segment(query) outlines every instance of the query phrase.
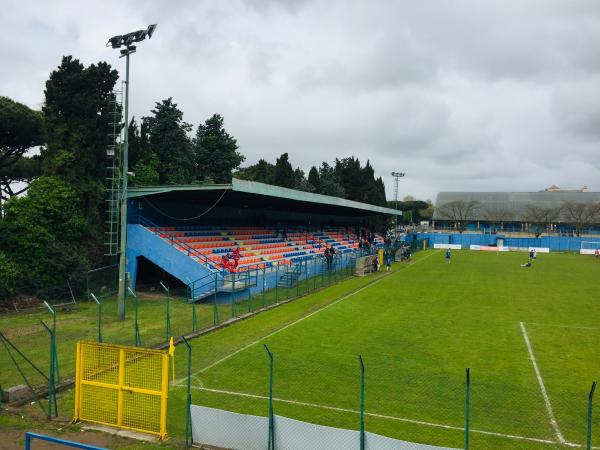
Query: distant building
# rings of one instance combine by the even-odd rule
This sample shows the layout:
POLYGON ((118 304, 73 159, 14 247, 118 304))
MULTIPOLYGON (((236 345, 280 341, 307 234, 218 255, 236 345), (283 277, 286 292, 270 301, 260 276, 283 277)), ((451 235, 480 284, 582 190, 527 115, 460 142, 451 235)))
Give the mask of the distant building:
MULTIPOLYGON (((552 221, 552 230, 569 232, 573 228, 568 225, 573 221, 564 207, 565 203, 592 204, 600 206, 600 192, 590 192, 586 186, 576 190, 563 190, 554 184, 542 191, 536 192, 441 192, 437 195, 433 217, 435 227, 457 227, 457 222, 462 221, 462 226, 471 229, 501 228, 516 231, 526 231, 529 224, 533 223, 531 209, 533 208, 558 211, 552 221), (462 204, 465 211, 457 211, 455 207, 449 218, 448 208, 443 205, 450 204, 456 206, 462 204), (476 205, 467 212, 465 206, 471 202, 476 205)), ((592 219, 589 228, 600 230, 600 214, 592 219)))

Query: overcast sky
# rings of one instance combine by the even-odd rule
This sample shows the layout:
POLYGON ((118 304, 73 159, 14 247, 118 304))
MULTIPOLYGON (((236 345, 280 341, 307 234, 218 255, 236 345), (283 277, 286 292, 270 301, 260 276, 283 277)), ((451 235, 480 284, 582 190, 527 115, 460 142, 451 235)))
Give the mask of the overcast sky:
POLYGON ((289 152, 292 164, 307 170, 314 164, 352 155, 371 162, 378 176, 384 177, 389 200, 393 197, 392 170, 407 172, 400 186, 400 194, 433 199, 438 191, 538 191, 554 183, 566 189, 584 186, 600 191, 600 1, 505 0, 497 1, 265 1, 24 1, 0 0, 0 93, 39 109, 43 101, 44 83, 63 55, 71 54, 87 65, 104 59, 124 74, 124 61, 118 58, 118 52, 104 46, 108 37, 159 23, 153 39, 141 43, 131 62, 131 110, 137 117, 148 114, 156 101, 172 96, 184 113, 186 121, 196 125, 217 111, 224 116, 226 129, 236 137, 248 164, 289 152))

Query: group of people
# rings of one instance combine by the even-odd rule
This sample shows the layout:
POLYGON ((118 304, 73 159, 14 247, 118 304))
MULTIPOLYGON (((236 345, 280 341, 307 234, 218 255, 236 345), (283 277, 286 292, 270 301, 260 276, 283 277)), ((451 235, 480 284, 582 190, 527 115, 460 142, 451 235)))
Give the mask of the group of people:
POLYGON ((236 247, 233 251, 232 254, 226 253, 222 256, 221 260, 220 265, 223 270, 227 270, 231 272, 236 272, 238 267, 241 256, 240 248, 236 247))
POLYGON ((372 252, 376 251, 376 247, 375 234, 373 231, 362 228, 357 227, 355 230, 356 238, 358 242, 358 247, 360 252, 372 253, 372 252))
POLYGON ((332 246, 327 245, 324 251, 323 255, 325 259, 325 261, 328 267, 331 268, 333 261, 333 259, 337 252, 336 251, 334 247, 332 246))

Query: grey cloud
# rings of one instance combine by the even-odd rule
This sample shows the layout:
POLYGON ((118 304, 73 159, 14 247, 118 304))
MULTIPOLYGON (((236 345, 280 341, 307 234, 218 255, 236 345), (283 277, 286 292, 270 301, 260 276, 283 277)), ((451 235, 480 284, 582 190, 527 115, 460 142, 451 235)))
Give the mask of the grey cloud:
POLYGON ((563 186, 587 185, 600 191, 600 107, 600 46, 600 3, 594 0, 535 0, 523 2, 457 0, 447 4, 431 0, 416 2, 378 2, 242 0, 162 2, 109 1, 83 4, 69 0, 22 2, 7 0, 0 24, 6 32, 0 48, 0 93, 38 107, 43 100, 43 82, 65 54, 72 54, 87 64, 104 59, 122 72, 125 67, 115 51, 102 47, 107 37, 157 22, 159 27, 153 40, 141 44, 131 63, 132 111, 137 117, 148 114, 155 101, 172 96, 184 111, 186 121, 196 125, 216 111, 224 115, 226 127, 237 138, 248 164, 289 151, 292 162, 304 169, 324 161, 356 154, 363 162, 369 159, 392 195, 391 170, 407 171, 400 192, 430 199, 440 190, 537 190, 553 183, 563 186))

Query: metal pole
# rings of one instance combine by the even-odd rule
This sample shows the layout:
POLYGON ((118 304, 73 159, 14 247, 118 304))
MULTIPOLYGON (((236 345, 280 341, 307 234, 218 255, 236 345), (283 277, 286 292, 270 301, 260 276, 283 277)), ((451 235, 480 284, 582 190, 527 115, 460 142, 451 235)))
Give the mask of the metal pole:
POLYGON ((170 311, 170 289, 161 281, 159 283, 166 293, 166 342, 168 342, 171 335, 170 311))
POLYGON ((124 111, 124 141, 122 159, 122 184, 121 201, 120 224, 120 244, 119 267, 118 304, 118 320, 125 320, 126 271, 126 252, 127 230, 127 211, 128 167, 128 128, 129 78, 129 59, 130 55, 128 51, 126 54, 126 73, 125 88, 124 111))
POLYGON ((588 404, 587 427, 587 450, 591 450, 592 424, 592 420, 593 398, 596 386, 596 380, 592 384, 591 389, 589 393, 588 400, 588 404))
POLYGON ((275 450, 274 433, 274 423, 273 400, 273 372, 274 358, 272 353, 269 349, 265 343, 264 347, 268 355, 269 359, 269 425, 268 446, 268 450, 275 450))
POLYGON ((365 436, 364 413, 365 391, 365 370, 363 360, 361 355, 359 355, 359 360, 361 368, 361 376, 360 399, 360 449, 363 450, 365 449, 365 436))
POLYGON ((133 290, 129 287, 127 289, 134 298, 135 300, 135 313, 134 334, 135 346, 140 347, 141 347, 141 338, 139 330, 139 324, 138 320, 139 316, 139 304, 137 296, 133 290))
POLYGON ((90 294, 93 300, 97 303, 98 307, 98 342, 102 344, 102 307, 101 303, 96 296, 92 293, 90 294))
POLYGON ((56 345, 56 313, 54 309, 44 300, 44 303, 48 310, 52 313, 53 323, 52 329, 51 338, 53 342, 52 344, 54 348, 54 352, 51 354, 52 358, 52 364, 54 364, 56 372, 56 380, 60 381, 60 376, 58 358, 57 350, 56 345))
POLYGON ((192 349, 189 343, 183 335, 181 338, 186 347, 188 351, 187 385, 186 410, 186 430, 185 435, 186 439, 185 448, 189 448, 193 443, 193 437, 191 434, 191 375, 192 353, 192 349))
POLYGON ((466 411, 465 434, 465 450, 469 450, 469 436, 470 414, 470 370, 468 367, 466 370, 466 411))

